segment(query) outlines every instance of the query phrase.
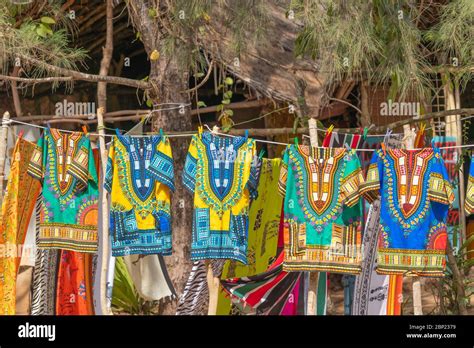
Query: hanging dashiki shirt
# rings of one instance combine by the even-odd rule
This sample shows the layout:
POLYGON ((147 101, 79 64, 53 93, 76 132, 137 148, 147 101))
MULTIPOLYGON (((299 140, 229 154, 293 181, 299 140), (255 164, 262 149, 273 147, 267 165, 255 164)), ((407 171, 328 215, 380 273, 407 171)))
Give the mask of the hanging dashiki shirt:
POLYGON ((472 156, 471 159, 471 163, 469 172, 467 189, 466 194, 465 209, 466 215, 470 215, 474 213, 474 156, 472 156))
POLYGON ((40 184, 26 173, 29 161, 35 149, 35 144, 29 142, 19 137, 15 146, 12 157, 12 161, 5 194, 2 203, 0 221, 0 243, 1 247, 0 264, 0 314, 5 315, 11 315, 15 314, 16 295, 16 281, 21 258, 21 247, 23 246, 30 219, 33 214, 40 189, 40 184))
POLYGON ((377 273, 382 274, 396 274, 408 276, 429 276, 436 277, 443 276, 445 268, 447 232, 446 221, 449 206, 454 200, 454 195, 443 160, 438 150, 428 148, 418 150, 387 149, 385 153, 381 150, 376 150, 372 158, 367 174, 367 179, 361 191, 370 203, 380 196, 381 201, 380 220, 380 232, 378 244, 377 273))
POLYGON ((285 259, 282 268, 287 271, 324 271, 356 274, 360 273, 362 256, 361 247, 360 218, 362 214, 362 207, 359 186, 363 179, 360 162, 354 150, 348 151, 344 148, 313 148, 301 145, 290 145, 285 152, 280 177, 279 189, 284 198, 284 241, 285 259))
POLYGON ((153 254, 172 255, 172 243, 170 209, 170 199, 171 191, 174 191, 174 169, 170 144, 167 137, 159 136, 139 137, 127 136, 118 134, 113 140, 109 150, 108 162, 104 185, 105 189, 111 194, 110 223, 110 230, 112 241, 112 257, 136 254, 153 254))
POLYGON ((184 168, 183 180, 184 186, 194 194, 194 208, 191 255, 191 260, 208 259, 232 259, 247 264, 247 240, 249 221, 249 205, 251 200, 257 196, 257 166, 253 164, 256 149, 254 140, 243 137, 220 137, 207 132, 192 137, 184 168))
POLYGON ((46 129, 39 141, 31 159, 28 170, 29 174, 42 181, 42 200, 40 226, 38 244, 39 248, 62 249, 80 252, 96 252, 98 243, 97 223, 98 209, 98 181, 90 139, 82 132, 63 133, 56 129, 46 129))

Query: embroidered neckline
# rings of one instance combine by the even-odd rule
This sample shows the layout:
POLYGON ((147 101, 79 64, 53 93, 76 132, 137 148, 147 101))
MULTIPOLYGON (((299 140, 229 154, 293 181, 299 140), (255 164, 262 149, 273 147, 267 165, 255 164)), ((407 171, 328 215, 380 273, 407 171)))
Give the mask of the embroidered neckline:
POLYGON ((140 138, 126 135, 119 135, 117 138, 118 141, 116 149, 116 163, 118 168, 119 176, 119 184, 123 192, 127 199, 143 219, 150 214, 154 207, 160 208, 162 204, 156 205, 156 199, 153 194, 155 191, 155 181, 147 172, 150 161, 157 151, 158 144, 164 139, 158 135, 144 138, 145 148, 142 155, 136 153, 132 153, 132 148, 138 147, 140 138), (147 189, 140 190, 140 184, 147 189), (134 167, 138 165, 138 170, 134 167))
POLYGON ((399 208, 402 214, 406 219, 413 215, 420 205, 422 194, 421 186, 428 166, 427 165, 428 161, 433 157, 433 148, 425 148, 420 150, 389 149, 388 153, 394 159, 394 167, 397 178, 397 192, 396 196, 399 208))
MULTIPOLYGON (((241 198, 244 192, 245 186, 248 178, 244 181, 244 174, 245 166, 251 164, 251 157, 254 140, 243 137, 236 137, 232 139, 216 136, 207 132, 202 134, 202 137, 195 135, 194 140, 196 145, 198 161, 197 165, 196 186, 196 191, 203 201, 213 208, 221 216, 227 210, 236 204, 241 198), (211 147, 211 143, 215 145, 216 140, 220 142, 223 140, 231 140, 232 151, 235 155, 235 160, 224 165, 224 169, 219 162, 219 168, 214 167, 213 155, 211 147), (219 190, 218 183, 225 186, 225 190, 219 190)), ((228 152, 226 147, 226 153, 228 152)))
POLYGON ((352 153, 343 148, 323 148, 323 156, 327 155, 336 154, 327 158, 319 168, 323 170, 314 176, 310 159, 308 146, 289 146, 290 165, 295 175, 296 184, 296 191, 298 198, 298 203, 301 208, 306 220, 319 231, 323 231, 320 225, 325 225, 337 217, 342 211, 342 203, 341 196, 334 197, 340 190, 346 163, 345 158, 352 153), (323 177, 323 181, 325 188, 320 187, 321 177, 323 177), (322 201, 317 205, 317 200, 322 201))
POLYGON ((70 190, 76 180, 68 171, 70 165, 78 149, 78 144, 84 134, 80 132, 64 133, 57 129, 51 128, 50 131, 51 139, 53 142, 51 151, 54 151, 54 162, 51 169, 56 169, 56 170, 53 176, 55 185, 57 185, 57 191, 63 196, 70 190))

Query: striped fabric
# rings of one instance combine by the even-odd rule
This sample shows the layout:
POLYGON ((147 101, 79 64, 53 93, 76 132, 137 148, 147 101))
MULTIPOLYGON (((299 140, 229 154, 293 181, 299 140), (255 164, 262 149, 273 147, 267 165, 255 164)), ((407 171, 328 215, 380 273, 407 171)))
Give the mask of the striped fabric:
POLYGON ((284 253, 282 252, 274 263, 270 266, 266 272, 253 276, 238 278, 232 278, 225 280, 221 280, 221 284, 224 289, 232 298, 234 302, 241 307, 249 307, 256 312, 257 315, 281 315, 290 295, 303 273, 301 272, 285 272, 282 265, 284 253))

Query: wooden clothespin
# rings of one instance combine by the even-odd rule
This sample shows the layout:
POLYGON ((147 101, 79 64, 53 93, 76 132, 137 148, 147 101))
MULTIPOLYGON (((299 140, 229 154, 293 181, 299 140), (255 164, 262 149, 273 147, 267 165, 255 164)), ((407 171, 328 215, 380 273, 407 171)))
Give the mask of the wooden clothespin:
POLYGON ((23 128, 22 131, 21 129, 18 135, 18 138, 21 139, 24 133, 24 132, 23 128))
POLYGON ((162 128, 160 128, 159 133, 160 133, 160 137, 163 138, 164 137, 164 133, 162 128))
POLYGON ((121 136, 121 132, 120 131, 118 128, 115 128, 115 131, 117 136, 121 136))
POLYGON ((201 139, 203 131, 203 126, 198 126, 198 135, 201 139))
POLYGON ((217 134, 219 131, 219 127, 216 125, 214 125, 211 132, 214 134, 217 134))
POLYGON ((82 130, 85 135, 89 134, 88 133, 88 130, 86 125, 82 125, 82 130))
POLYGON ((47 125, 47 129, 50 131, 51 131, 51 127, 50 122, 47 122, 46 125, 47 125))
POLYGON ((259 157, 260 160, 263 158, 265 151, 266 150, 262 149, 261 150, 258 157, 259 157))
POLYGON ((249 133, 248 129, 246 129, 244 135, 245 133, 245 139, 248 139, 249 133))
POLYGON ((299 144, 298 137, 295 137, 294 140, 295 145, 298 146, 299 146, 299 144))

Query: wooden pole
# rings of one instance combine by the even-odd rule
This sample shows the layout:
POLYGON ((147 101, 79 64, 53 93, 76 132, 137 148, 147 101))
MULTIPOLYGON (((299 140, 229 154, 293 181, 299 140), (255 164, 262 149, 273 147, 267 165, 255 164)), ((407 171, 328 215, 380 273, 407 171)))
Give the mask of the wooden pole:
POLYGON ((8 122, 10 119, 10 114, 7 110, 3 115, 2 121, 2 125, 0 141, 0 200, 4 199, 3 198, 3 191, 5 174, 4 170, 6 161, 8 137, 8 129, 9 127, 8 122))
MULTIPOLYGON (((421 284, 419 277, 413 277, 412 280, 413 295, 413 299, 414 315, 423 315, 422 305, 421 284)), ((416 133, 411 129, 409 125, 403 125, 404 133, 404 143, 406 149, 414 149, 414 144, 416 133)))
MULTIPOLYGON (((317 291, 319 280, 320 272, 309 272, 309 280, 307 306, 307 315, 317 315, 317 291)), ((318 141, 318 137, 317 122, 316 118, 312 117, 308 120, 309 134, 311 147, 318 147, 319 142, 318 141)))
MULTIPOLYGON (((107 194, 105 190, 102 190, 102 196, 100 200, 101 208, 101 229, 102 233, 100 237, 100 250, 102 257, 102 262, 98 266, 100 269, 100 292, 99 290, 100 298, 100 305, 102 309, 102 314, 112 315, 112 312, 108 305, 106 296, 107 294, 107 273, 109 249, 109 232, 108 209, 107 194)), ((108 155, 106 145, 103 119, 104 109, 100 107, 97 111, 97 121, 98 125, 97 127, 99 135, 99 143, 101 164, 102 170, 100 175, 104 178, 107 165, 107 161, 108 155)))

